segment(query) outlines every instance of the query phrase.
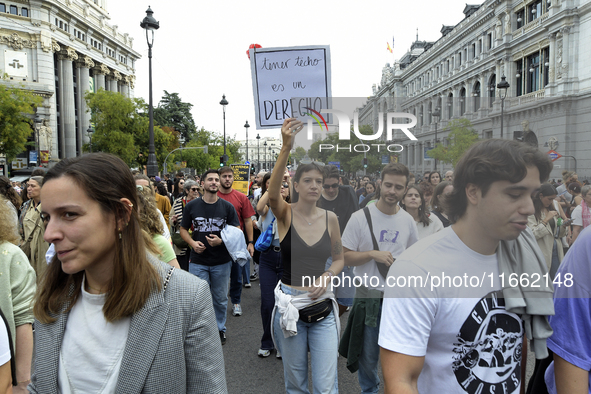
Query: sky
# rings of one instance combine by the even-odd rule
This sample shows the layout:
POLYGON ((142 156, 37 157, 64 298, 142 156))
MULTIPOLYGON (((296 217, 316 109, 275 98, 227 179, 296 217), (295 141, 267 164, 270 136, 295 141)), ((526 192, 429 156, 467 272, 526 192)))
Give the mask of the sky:
POLYGON ((108 25, 117 25, 120 33, 127 33, 134 38, 133 47, 142 57, 136 64, 135 97, 142 97, 148 102, 149 83, 148 76, 148 48, 144 30, 139 26, 149 5, 154 12, 153 17, 161 23, 156 33, 153 48, 153 100, 156 107, 166 89, 169 93, 178 93, 182 100, 194 105, 192 112, 197 127, 223 134, 223 109, 219 103, 224 93, 228 102, 226 109, 226 131, 228 138, 245 139, 245 121, 250 121, 249 140, 256 136, 281 138, 279 129, 256 130, 254 102, 250 64, 246 52, 250 44, 256 43, 265 48, 311 45, 330 45, 333 97, 366 97, 372 95, 372 85, 380 83, 382 69, 386 63, 392 64, 408 51, 418 32, 419 40, 435 41, 440 38, 442 25, 457 25, 464 17, 465 0, 449 0, 444 3, 432 0, 402 1, 367 0, 362 3, 327 0, 283 2, 269 0, 243 1, 148 0, 149 2, 134 0, 110 1, 107 6, 111 18, 108 25), (395 38, 392 55, 386 48, 395 38))

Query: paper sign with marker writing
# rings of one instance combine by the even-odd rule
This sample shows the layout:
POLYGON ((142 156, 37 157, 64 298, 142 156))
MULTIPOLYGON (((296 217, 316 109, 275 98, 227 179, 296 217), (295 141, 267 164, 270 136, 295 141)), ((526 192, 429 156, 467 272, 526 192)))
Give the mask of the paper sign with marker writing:
POLYGON ((250 54, 257 129, 280 128, 285 118, 301 116, 297 112, 306 108, 314 109, 327 107, 331 94, 331 79, 330 50, 329 46, 307 46, 299 47, 265 48, 250 49, 250 54), (295 98, 305 98, 299 100, 295 98))

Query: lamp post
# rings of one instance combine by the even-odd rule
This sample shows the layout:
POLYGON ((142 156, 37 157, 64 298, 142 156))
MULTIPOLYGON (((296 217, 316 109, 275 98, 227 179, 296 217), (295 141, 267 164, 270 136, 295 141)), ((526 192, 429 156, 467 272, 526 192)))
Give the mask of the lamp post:
POLYGON ((265 141, 263 145, 264 145, 263 154, 264 152, 264 167, 266 171, 268 171, 267 162, 267 152, 266 150, 267 146, 267 142, 265 141))
POLYGON ((497 83, 497 88, 501 90, 504 90, 504 95, 503 92, 499 92, 499 95, 501 99, 501 139, 503 139, 503 132, 504 110, 504 101, 507 95, 507 91, 510 86, 506 79, 505 75, 504 74, 501 78, 501 82, 497 83))
MULTIPOLYGON (((436 120, 435 121, 435 140, 434 145, 435 149, 437 147, 438 137, 438 121, 441 115, 440 108, 441 107, 436 107, 434 111, 432 112, 431 116, 438 119, 436 120)), ((437 160, 438 159, 434 158, 434 171, 437 171, 437 160)))
POLYGON ((260 136, 257 132, 256 140, 257 138, 257 170, 259 173, 261 169, 260 162, 260 136))
POLYGON ((149 62, 149 152, 147 166, 147 173, 148 177, 156 176, 158 172, 158 167, 155 153, 154 134, 153 111, 152 86, 152 48, 154 40, 154 31, 159 28, 159 22, 152 16, 153 12, 149 6, 146 12, 147 15, 139 25, 146 31, 146 38, 149 50, 148 54, 149 62), (151 41, 149 37, 149 32, 151 32, 151 41))
POLYGON ((92 127, 92 125, 89 125, 89 129, 88 127, 87 132, 89 136, 89 152, 92 153, 92 132, 93 134, 95 130, 92 127))
POLYGON ((248 163, 249 159, 249 149, 248 142, 249 144, 248 135, 248 130, 250 126, 248 122, 247 120, 244 126, 246 130, 246 160, 248 163))
POLYGON ((39 133, 39 129, 43 121, 43 120, 40 116, 36 116, 34 120, 35 125, 36 123, 35 130, 35 136, 36 142, 35 140, 36 146, 37 162, 37 166, 40 167, 41 166, 40 155, 40 148, 39 133))
POLYGON ((223 122, 224 138, 223 142, 224 152, 223 158, 224 162, 224 166, 228 159, 228 157, 226 154, 226 136, 225 117, 225 109, 227 104, 228 106, 228 102, 226 99, 224 93, 222 100, 220 101, 220 105, 222 105, 223 109, 223 122))

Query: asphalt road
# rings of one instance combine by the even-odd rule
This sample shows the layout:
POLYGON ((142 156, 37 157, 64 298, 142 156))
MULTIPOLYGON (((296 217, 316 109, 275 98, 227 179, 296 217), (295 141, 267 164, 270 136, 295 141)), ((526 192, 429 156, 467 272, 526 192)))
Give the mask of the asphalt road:
MULTIPOLYGON (((230 301, 229 304, 227 322, 227 341, 223 348, 225 362, 228 393, 233 394, 267 393, 274 394, 285 393, 282 361, 276 358, 274 352, 270 357, 262 358, 257 356, 262 334, 262 326, 260 314, 260 292, 258 281, 254 281, 251 288, 243 288, 242 297, 242 303, 243 315, 238 317, 232 316, 230 301)), ((353 374, 346 369, 346 359, 339 357, 338 368, 339 393, 352 394, 361 392, 357 379, 357 373, 353 374)), ((527 382, 532 373, 535 360, 532 353, 528 351, 527 372, 527 382)), ((348 314, 346 312, 341 318, 342 331, 345 328, 348 314)), ((311 381, 311 374, 309 370, 310 384, 310 392, 312 392, 311 381)), ((384 392, 382 386, 380 393, 384 392)))

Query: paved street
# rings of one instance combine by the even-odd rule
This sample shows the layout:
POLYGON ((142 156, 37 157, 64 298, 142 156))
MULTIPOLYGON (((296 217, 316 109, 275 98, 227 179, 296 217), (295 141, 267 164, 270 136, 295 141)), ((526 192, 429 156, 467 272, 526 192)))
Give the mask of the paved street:
MULTIPOLYGON (((261 358, 257 356, 262 334, 262 326, 260 314, 260 289, 256 280, 250 289, 243 288, 242 297, 243 316, 237 317, 232 316, 230 304, 228 309, 227 328, 227 343, 223 347, 226 369, 226 375, 229 393, 233 394, 266 393, 285 393, 282 361, 276 358, 274 352, 269 358, 261 358)), ((350 394, 359 393, 360 389, 357 380, 357 374, 350 373, 346 368, 346 359, 340 357, 338 369, 339 393, 350 394)), ((347 313, 341 319, 342 331, 346 324, 347 313)))
MULTIPOLYGON (((257 356, 262 334, 262 326, 260 314, 260 289, 256 280, 250 289, 243 288, 242 297, 243 316, 237 317, 232 316, 230 304, 228 309, 227 328, 227 343, 223 347, 225 361, 228 390, 230 394, 270 393, 279 394, 285 392, 282 361, 275 358, 274 352, 269 358, 261 358, 257 356)), ((350 373, 346 368, 346 359, 339 357, 338 373, 339 385, 339 393, 346 394, 360 393, 360 388, 357 381, 357 374, 350 373)), ((535 361, 532 353, 528 353, 527 381, 531 375, 535 361)), ((347 320, 347 313, 340 319, 343 331, 347 320)), ((382 388, 379 393, 384 393, 382 388)))

